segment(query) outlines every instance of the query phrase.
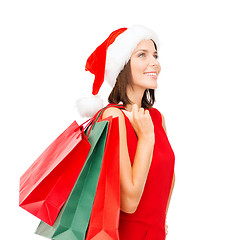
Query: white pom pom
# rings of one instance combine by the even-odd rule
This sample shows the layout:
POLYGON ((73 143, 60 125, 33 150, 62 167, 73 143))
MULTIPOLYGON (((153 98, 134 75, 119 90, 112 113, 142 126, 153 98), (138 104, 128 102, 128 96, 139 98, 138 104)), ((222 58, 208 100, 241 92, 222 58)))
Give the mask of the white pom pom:
POLYGON ((103 109, 103 99, 97 94, 98 95, 93 95, 89 97, 83 97, 77 100, 76 103, 76 107, 78 111, 82 118, 83 117, 89 117, 89 118, 94 116, 102 107, 103 109))

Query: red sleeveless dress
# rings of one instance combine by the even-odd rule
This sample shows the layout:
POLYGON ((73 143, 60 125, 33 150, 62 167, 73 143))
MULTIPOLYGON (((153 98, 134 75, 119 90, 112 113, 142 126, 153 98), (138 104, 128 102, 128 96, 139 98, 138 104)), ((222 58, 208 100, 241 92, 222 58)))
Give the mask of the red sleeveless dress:
MULTIPOLYGON (((119 227, 119 234, 120 240, 165 240, 165 231, 166 209, 172 182, 175 162, 175 156, 162 125, 162 118, 161 114, 157 109, 152 107, 153 108, 148 109, 154 125, 155 139, 155 143, 153 152, 153 156, 143 193, 139 204, 136 211, 132 214, 130 214, 120 211, 119 227)), ((128 148, 131 164, 133 164, 137 146, 137 136, 128 118, 122 110, 125 117, 125 120, 127 132, 127 138, 128 148)), ((108 106, 118 105, 110 103, 108 106)))

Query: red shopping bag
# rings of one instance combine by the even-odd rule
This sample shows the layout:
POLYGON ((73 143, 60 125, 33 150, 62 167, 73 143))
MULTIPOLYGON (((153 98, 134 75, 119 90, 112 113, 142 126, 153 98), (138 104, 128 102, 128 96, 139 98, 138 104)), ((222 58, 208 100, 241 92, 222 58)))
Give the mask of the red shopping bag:
POLYGON ((106 120, 109 121, 109 129, 108 129, 110 137, 106 143, 105 148, 101 170, 93 206, 91 213, 90 220, 86 236, 86 240, 119 240, 119 235, 118 230, 120 211, 120 172, 119 149, 119 121, 118 117, 115 118, 109 117, 102 120, 99 118, 98 122, 106 120))
POLYGON ((26 210, 46 223, 52 226, 58 214, 68 197, 83 166, 91 146, 85 135, 83 125, 79 126, 75 120, 74 122, 41 154, 38 158, 21 177, 20 180, 19 206, 26 210))

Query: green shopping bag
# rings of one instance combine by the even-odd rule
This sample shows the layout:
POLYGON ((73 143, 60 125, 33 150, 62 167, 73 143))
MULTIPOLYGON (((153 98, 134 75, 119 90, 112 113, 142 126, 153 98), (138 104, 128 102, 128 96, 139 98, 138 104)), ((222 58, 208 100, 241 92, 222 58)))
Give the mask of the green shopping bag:
POLYGON ((88 127, 85 132, 86 136, 88 135, 88 141, 90 142, 91 146, 89 153, 83 168, 70 195, 58 216, 53 226, 51 226, 41 221, 35 233, 42 236, 52 239, 57 240, 83 240, 85 239, 90 217, 97 186, 106 142, 109 122, 105 121, 97 122, 95 121, 91 128, 88 127))

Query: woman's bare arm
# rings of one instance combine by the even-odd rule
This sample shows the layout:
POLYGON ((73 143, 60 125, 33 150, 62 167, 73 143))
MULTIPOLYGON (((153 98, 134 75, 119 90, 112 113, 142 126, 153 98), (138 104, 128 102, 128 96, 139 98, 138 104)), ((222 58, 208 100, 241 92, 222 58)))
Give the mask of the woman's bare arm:
POLYGON ((135 212, 140 201, 148 174, 152 159, 154 145, 154 141, 151 140, 151 138, 143 137, 138 138, 137 148, 136 151, 133 166, 131 164, 129 155, 128 150, 125 119, 124 114, 118 108, 114 107, 110 107, 105 109, 103 113, 102 118, 103 119, 109 116, 115 117, 119 117, 120 153, 120 204, 121 210, 127 213, 133 213, 135 212))

